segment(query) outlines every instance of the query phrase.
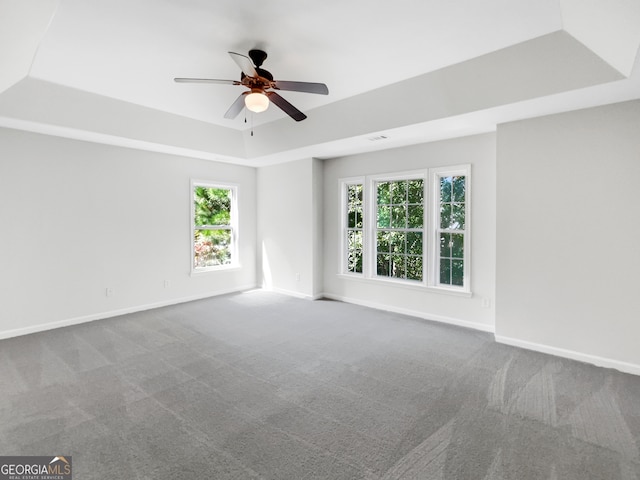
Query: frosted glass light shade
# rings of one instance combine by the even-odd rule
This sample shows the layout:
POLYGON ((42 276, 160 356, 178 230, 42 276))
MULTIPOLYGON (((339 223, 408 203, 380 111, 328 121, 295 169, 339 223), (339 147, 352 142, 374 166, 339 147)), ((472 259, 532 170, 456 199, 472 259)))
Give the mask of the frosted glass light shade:
POLYGON ((268 108, 269 104, 269 100, 267 96, 262 93, 258 93, 254 92, 249 94, 245 96, 245 104, 247 109, 255 113, 259 113, 264 111, 268 108))

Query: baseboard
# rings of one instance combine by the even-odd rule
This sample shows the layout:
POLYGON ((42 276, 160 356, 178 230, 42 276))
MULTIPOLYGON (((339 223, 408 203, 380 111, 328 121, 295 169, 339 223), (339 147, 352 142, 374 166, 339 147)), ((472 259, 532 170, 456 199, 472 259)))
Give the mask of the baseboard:
POLYGON ((428 313, 419 311, 372 302, 326 293, 320 297, 329 299, 363 306, 376 309, 420 318, 432 321, 471 329, 490 333, 494 333, 494 327, 491 325, 486 325, 441 315, 428 313))
POLYGON ((498 335, 495 335, 496 342, 525 349, 553 355, 570 359, 606 368, 611 368, 622 372, 636 375, 640 375, 640 365, 630 363, 579 352, 546 345, 498 335))
POLYGON ((223 290, 174 299, 148 304, 134 306, 121 309, 108 311, 64 320, 4 331, 0 331, 0 340, 55 329, 94 321, 147 310, 194 301, 217 296, 248 290, 256 288, 255 284, 251 285, 223 290))
POLYGON ((310 295, 285 289, 278 288, 274 287, 262 287, 263 290, 278 293, 297 298, 309 300, 318 300, 324 297, 324 294, 310 295))

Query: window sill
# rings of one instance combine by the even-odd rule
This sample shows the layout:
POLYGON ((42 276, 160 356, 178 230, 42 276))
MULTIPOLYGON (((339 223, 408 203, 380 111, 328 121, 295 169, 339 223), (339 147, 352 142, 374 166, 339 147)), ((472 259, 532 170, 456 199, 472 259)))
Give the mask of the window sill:
POLYGON ((198 269, 196 270, 192 269, 190 273, 191 277, 204 275, 215 272, 222 272, 240 270, 242 265, 236 264, 232 264, 230 265, 215 266, 198 269))
POLYGON ((338 274, 337 276, 342 279, 354 281, 374 285, 384 285, 430 293, 441 294, 465 298, 471 298, 474 294, 470 291, 442 287, 430 286, 420 283, 416 283, 400 280, 377 278, 367 278, 363 276, 355 274, 338 274))

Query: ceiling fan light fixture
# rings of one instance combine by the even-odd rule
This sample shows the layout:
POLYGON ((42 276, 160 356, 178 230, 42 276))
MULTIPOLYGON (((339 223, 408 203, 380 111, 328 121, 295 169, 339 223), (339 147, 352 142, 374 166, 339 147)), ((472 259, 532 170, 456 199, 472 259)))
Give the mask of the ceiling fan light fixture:
POLYGON ((255 113, 259 113, 264 111, 268 108, 269 104, 269 98, 262 92, 255 92, 255 91, 245 96, 245 105, 248 110, 255 113))

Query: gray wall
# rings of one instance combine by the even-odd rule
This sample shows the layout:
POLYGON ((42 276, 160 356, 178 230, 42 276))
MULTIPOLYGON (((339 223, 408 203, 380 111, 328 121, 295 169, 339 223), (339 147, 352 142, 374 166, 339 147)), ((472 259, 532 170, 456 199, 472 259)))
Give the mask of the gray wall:
POLYGON ((321 278, 318 270, 322 256, 322 246, 319 232, 321 213, 319 209, 321 194, 318 190, 322 181, 320 160, 308 158, 302 160, 259 168, 257 173, 258 185, 258 274, 262 284, 266 288, 292 295, 308 298, 315 298, 323 288, 318 283, 321 278))
POLYGON ((0 338, 151 307, 255 286, 256 218, 256 169, 91 143, 0 128, 0 338), (190 275, 190 178, 236 183, 239 190, 241 269, 190 275), (113 296, 105 296, 106 287, 113 290, 113 296))
POLYGON ((496 335, 501 341, 640 373, 640 301, 638 273, 640 266, 640 101, 635 101, 501 125, 498 129, 497 194, 497 240, 496 335))
POLYGON ((328 160, 309 159, 257 169, 77 141, 0 128, 0 337, 14 335, 259 285, 309 298, 324 293, 334 298, 496 332, 499 341, 640 373, 640 296, 637 291, 640 266, 640 188, 640 101, 636 101, 500 125, 496 134, 480 135, 328 160), (467 163, 472 163, 472 297, 466 298, 415 288, 355 280, 339 275, 340 213, 339 178, 467 163), (241 269, 190 276, 189 178, 237 183, 240 190, 241 269), (113 288, 113 296, 105 297, 106 287, 113 288))

